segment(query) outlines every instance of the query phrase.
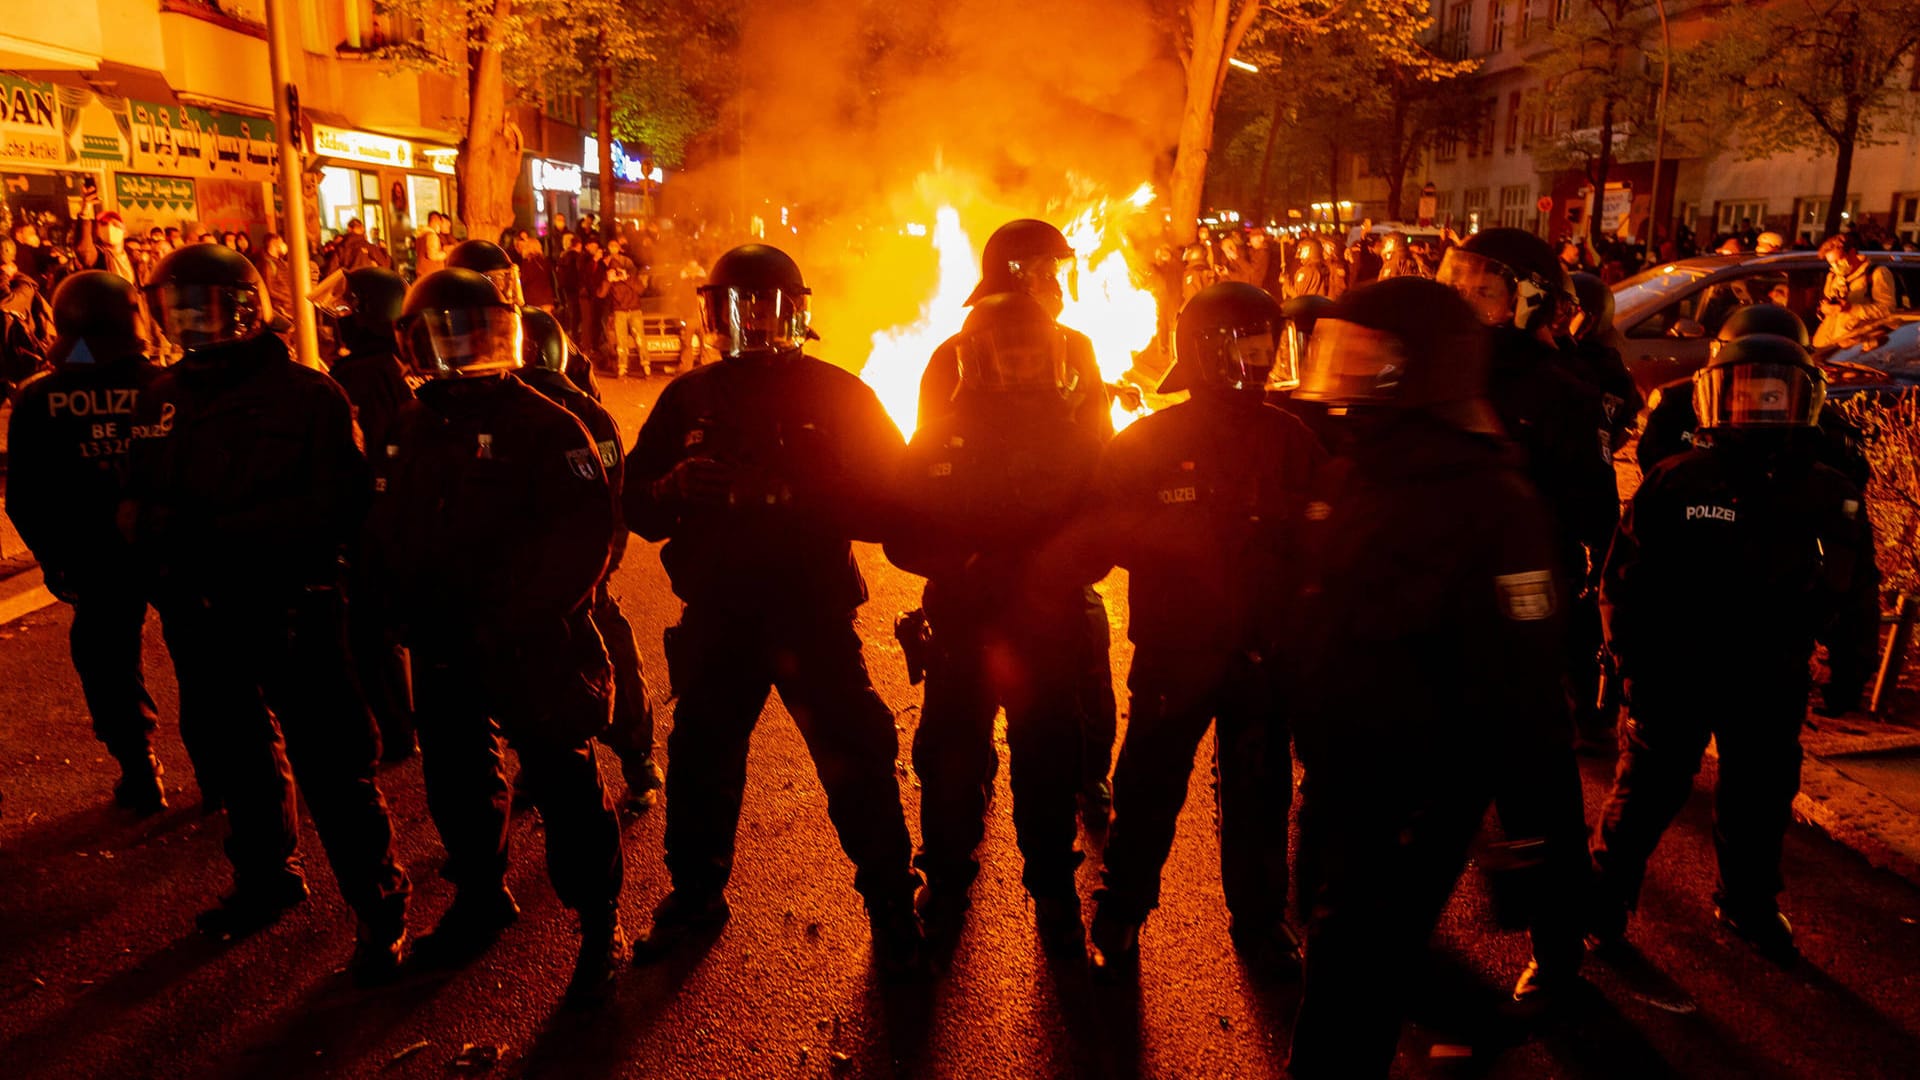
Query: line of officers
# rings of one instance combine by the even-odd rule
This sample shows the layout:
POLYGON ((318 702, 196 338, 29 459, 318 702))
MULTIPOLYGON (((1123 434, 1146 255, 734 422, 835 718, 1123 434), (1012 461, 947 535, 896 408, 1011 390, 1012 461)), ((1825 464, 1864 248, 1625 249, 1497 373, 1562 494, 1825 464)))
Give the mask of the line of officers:
POLYGON ((1718 912, 1732 930, 1771 950, 1791 949, 1778 869, 1816 640, 1830 649, 1825 709, 1855 704, 1873 656, 1878 582, 1862 497, 1818 427, 1825 381, 1786 325, 1726 341, 1662 425, 1681 450, 1651 470, 1622 517, 1610 459, 1640 403, 1609 341, 1609 295, 1568 280, 1545 242, 1519 230, 1489 229, 1448 253, 1436 280, 1397 278, 1283 311, 1259 288, 1223 282, 1185 305, 1166 389, 1191 396, 1115 433, 1089 341, 1057 324, 1070 248, 1055 227, 1029 219, 993 234, 965 326, 930 359, 910 445, 856 376, 807 356, 809 289, 784 252, 753 244, 721 256, 701 292, 704 326, 722 361, 685 372, 664 389, 628 453, 551 318, 512 306, 493 279, 454 260, 406 290, 389 273, 356 270, 321 296, 346 350, 328 378, 290 360, 252 265, 214 245, 175 252, 151 276, 148 305, 185 358, 164 372, 146 363, 131 286, 107 275, 74 275, 55 296, 61 362, 15 405, 8 507, 59 596, 75 605, 72 648, 99 735, 124 768, 116 797, 139 811, 165 805, 138 655, 145 605, 157 606, 180 682, 182 734, 205 800, 227 813, 235 887, 200 923, 223 936, 262 928, 307 895, 294 842, 297 783, 358 926, 355 978, 392 979, 407 961, 462 964, 490 947, 518 913, 504 882, 515 788, 544 815, 549 874, 583 934, 569 997, 596 1000, 630 952, 617 910, 623 867, 617 812, 594 761, 598 743, 617 752, 637 810, 661 783, 634 637, 606 586, 631 530, 660 549, 683 615, 664 640, 676 716, 667 742, 665 855, 673 886, 630 951, 644 962, 710 938, 723 927, 752 729, 775 688, 811 751, 886 975, 916 971, 961 934, 998 766, 993 720, 1005 709, 1013 820, 1039 939, 1051 950, 1085 951, 1076 816, 1107 832, 1089 959, 1104 978, 1132 974, 1200 743, 1212 727, 1222 878, 1236 949, 1264 973, 1305 975, 1289 1068, 1299 1077, 1385 1075, 1395 1050, 1403 990, 1491 806, 1534 953, 1513 994, 1530 1008, 1563 999, 1592 943, 1621 949, 1647 858, 1688 795, 1709 735, 1720 741, 1718 912), (921 851, 913 853, 896 781, 897 731, 866 670, 854 614, 868 597, 850 542, 880 541, 893 564, 927 579, 923 607, 896 628, 925 700, 911 752, 921 786, 921 851), (390 757, 417 745, 456 900, 415 950, 376 769, 384 723, 390 757), (1602 613, 1611 681, 1628 706, 1615 785, 1598 829, 1588 830, 1574 755, 1576 702, 1595 702, 1602 613), (1116 761, 1106 612, 1094 582, 1128 569, 1131 719, 1116 761), (1303 767, 1297 853, 1288 844, 1295 751, 1303 767), (411 659, 411 730, 400 668, 399 645, 411 659))

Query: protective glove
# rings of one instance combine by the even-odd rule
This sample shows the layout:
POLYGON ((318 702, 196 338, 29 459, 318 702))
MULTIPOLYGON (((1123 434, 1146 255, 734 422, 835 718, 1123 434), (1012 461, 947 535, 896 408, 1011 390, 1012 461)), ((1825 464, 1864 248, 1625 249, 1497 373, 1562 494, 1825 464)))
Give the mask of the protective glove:
POLYGON ((690 458, 680 462, 670 471, 653 482, 648 490, 658 502, 696 505, 724 505, 728 500, 734 477, 734 468, 709 458, 690 458))

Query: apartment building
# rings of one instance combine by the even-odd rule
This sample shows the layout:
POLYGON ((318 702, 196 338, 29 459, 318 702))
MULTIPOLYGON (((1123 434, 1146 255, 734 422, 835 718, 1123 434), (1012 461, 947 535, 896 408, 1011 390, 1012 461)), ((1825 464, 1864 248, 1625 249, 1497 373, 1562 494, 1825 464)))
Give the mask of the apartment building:
MULTIPOLYGON (((1555 23, 1575 17, 1586 0, 1434 0, 1435 48, 1447 57, 1481 62, 1470 86, 1481 107, 1473 121, 1441 135, 1409 180, 1405 207, 1397 212, 1384 205, 1385 182, 1365 178, 1364 162, 1351 162, 1363 211, 1377 218, 1417 215, 1422 209, 1463 229, 1498 224, 1529 228, 1549 237, 1568 234, 1590 213, 1599 213, 1605 230, 1644 233, 1649 215, 1681 222, 1703 237, 1730 230, 1745 220, 1807 241, 1823 228, 1832 177, 1831 155, 1795 154, 1745 160, 1739 146, 1699 149, 1687 116, 1670 115, 1656 208, 1651 204, 1654 166, 1648 139, 1638 139, 1612 164, 1605 193, 1595 193, 1582 167, 1552 169, 1547 144, 1571 134, 1592 134, 1596 118, 1556 114, 1545 105, 1548 90, 1540 62, 1555 23), (1415 205, 1425 185, 1431 185, 1431 203, 1415 205)), ((1855 154, 1846 213, 1854 221, 1875 221, 1909 238, 1920 239, 1920 140, 1900 138, 1855 154)), ((1667 0, 1676 53, 1718 31, 1700 0, 1667 0)), ((1919 59, 1900 76, 1920 109, 1919 59)), ((1652 70, 1658 56, 1641 54, 1627 58, 1652 70)), ((1631 125, 1619 126, 1615 141, 1623 141, 1631 125)))

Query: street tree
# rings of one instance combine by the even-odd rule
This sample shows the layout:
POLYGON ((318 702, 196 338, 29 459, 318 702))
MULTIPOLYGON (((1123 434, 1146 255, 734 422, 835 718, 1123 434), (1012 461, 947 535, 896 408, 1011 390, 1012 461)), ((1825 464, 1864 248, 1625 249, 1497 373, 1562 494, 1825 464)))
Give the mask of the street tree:
POLYGON ((1557 20, 1546 35, 1546 47, 1535 67, 1543 77, 1545 89, 1538 104, 1545 134, 1534 150, 1535 161, 1545 170, 1580 168, 1595 194, 1594 210, 1583 223, 1590 239, 1597 236, 1608 183, 1615 163, 1622 157, 1651 152, 1654 142, 1654 119, 1660 83, 1658 64, 1642 62, 1659 51, 1657 0, 1598 0, 1577 6, 1570 17, 1557 20))
POLYGON ((1828 234, 1838 233, 1847 203, 1853 160, 1858 149, 1884 144, 1914 129, 1913 96, 1896 83, 1920 50, 1920 4, 1910 0, 1779 0, 1770 4, 1738 2, 1718 17, 1720 31, 1700 52, 1699 60, 1708 77, 1725 80, 1736 92, 1726 98, 1724 121, 1738 134, 1742 155, 1751 160, 1795 151, 1834 156, 1834 169, 1823 229, 1828 234))

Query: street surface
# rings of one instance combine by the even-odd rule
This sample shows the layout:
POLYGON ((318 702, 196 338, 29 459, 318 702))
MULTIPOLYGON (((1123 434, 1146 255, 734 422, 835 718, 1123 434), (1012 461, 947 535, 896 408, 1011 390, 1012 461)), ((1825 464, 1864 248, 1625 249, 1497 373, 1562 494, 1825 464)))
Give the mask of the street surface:
MULTIPOLYGON (((970 923, 944 975, 914 986, 883 986, 869 965, 866 924, 802 742, 776 700, 755 738, 732 897, 734 919, 707 953, 670 967, 632 970, 604 1011, 582 1014, 559 1008, 577 937, 546 882, 538 820, 517 820, 512 885, 524 916, 489 955, 463 972, 417 975, 390 989, 356 992, 343 973, 354 933, 310 829, 302 839, 314 899, 265 933, 223 946, 196 935, 191 918, 228 886, 219 818, 203 818, 177 733, 177 694, 155 621, 148 624, 148 673, 164 717, 158 748, 169 769, 172 809, 143 822, 109 806, 115 768, 93 738, 65 648, 69 611, 58 604, 0 628, 0 1075, 20 1078, 553 1076, 558 1077, 1276 1077, 1283 1061, 1297 991, 1250 982, 1228 945, 1204 770, 1197 770, 1168 870, 1162 909, 1146 927, 1138 990, 1094 986, 1080 965, 1048 961, 1037 947, 1019 877, 1002 767, 970 923)), ((1772 967, 1713 924, 1710 799, 1697 796, 1656 855, 1634 936, 1648 958, 1644 971, 1590 965, 1591 993, 1530 1037, 1503 1025, 1493 1011, 1527 957, 1524 935, 1495 929, 1478 875, 1470 870, 1444 922, 1395 1073, 1410 1077, 1913 1077, 1920 1061, 1920 892, 1803 826, 1788 838, 1786 901, 1806 957, 1793 971, 1772 967)), ((859 552, 873 595, 859 622, 878 689, 899 714, 903 790, 917 835, 917 793, 904 763, 920 694, 908 685, 890 630, 895 613, 915 606, 920 584, 867 547, 859 552)), ((429 929, 451 899, 415 760, 382 773, 404 861, 415 877, 415 933, 429 929)), ((653 550, 636 540, 614 585, 636 627, 656 691, 665 692, 659 633, 678 613, 653 550)), ((625 920, 636 929, 668 888, 661 862, 662 810, 627 823, 625 920)), ((629 444, 660 383, 605 383, 629 444)), ((1125 673, 1123 578, 1105 588, 1114 611, 1116 672, 1125 673)), ((1604 793, 1609 764, 1585 761, 1590 809, 1604 793)), ((1087 897, 1097 883, 1097 858, 1080 871, 1087 897)), ((618 768, 603 754, 603 771, 618 791, 618 768)))

